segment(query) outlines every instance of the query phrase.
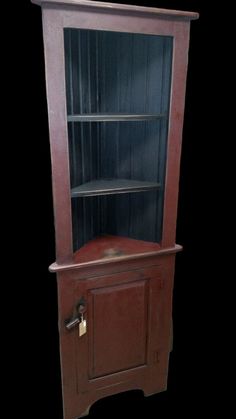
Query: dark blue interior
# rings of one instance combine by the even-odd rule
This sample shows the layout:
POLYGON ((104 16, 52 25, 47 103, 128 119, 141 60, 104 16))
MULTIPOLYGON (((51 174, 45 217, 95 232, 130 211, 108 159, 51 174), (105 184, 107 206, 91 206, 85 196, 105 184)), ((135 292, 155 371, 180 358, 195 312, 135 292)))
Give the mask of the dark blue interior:
POLYGON ((68 122, 71 183, 71 189, 94 179, 118 178, 145 181, 160 182, 160 190, 79 198, 72 198, 73 233, 74 251, 91 239, 102 234, 111 234, 160 243, 162 232, 162 223, 165 173, 166 148, 168 129, 168 119, 170 95, 172 52, 172 38, 159 36, 88 30, 65 29, 65 51, 67 106, 67 116, 86 114, 115 114, 118 121, 80 122, 68 122), (126 113, 144 115, 140 120, 119 121, 119 115, 126 113), (157 119, 145 121, 145 114, 157 115, 157 119))

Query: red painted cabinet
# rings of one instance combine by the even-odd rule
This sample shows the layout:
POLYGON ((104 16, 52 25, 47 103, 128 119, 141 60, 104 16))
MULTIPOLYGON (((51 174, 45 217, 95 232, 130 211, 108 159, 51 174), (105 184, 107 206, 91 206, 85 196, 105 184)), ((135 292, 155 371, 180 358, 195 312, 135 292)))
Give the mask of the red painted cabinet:
POLYGON ((88 413, 90 405, 99 399, 121 391, 140 389, 147 395, 165 390, 167 385, 169 352, 171 345, 172 301, 175 255, 182 247, 175 244, 179 173, 188 54, 190 21, 198 17, 197 13, 185 12, 81 0, 31 0, 42 7, 48 109, 51 152, 56 248, 56 261, 49 269, 57 274, 58 292, 58 303, 64 419, 74 419, 88 413))
POLYGON ((171 342, 171 316, 174 255, 163 258, 159 257, 159 265, 150 267, 85 279, 78 279, 75 272, 73 280, 70 273, 63 274, 59 281, 59 293, 61 308, 61 319, 60 324, 62 340, 61 356, 64 375, 63 379, 65 394, 65 401, 66 417, 74 417, 78 413, 83 414, 93 402, 103 396, 131 389, 142 389, 146 395, 165 390, 167 383, 168 362, 171 342), (66 327, 72 316, 76 316, 77 308, 82 300, 84 307, 83 318, 86 319, 86 333, 79 337, 79 323, 68 331, 66 327))

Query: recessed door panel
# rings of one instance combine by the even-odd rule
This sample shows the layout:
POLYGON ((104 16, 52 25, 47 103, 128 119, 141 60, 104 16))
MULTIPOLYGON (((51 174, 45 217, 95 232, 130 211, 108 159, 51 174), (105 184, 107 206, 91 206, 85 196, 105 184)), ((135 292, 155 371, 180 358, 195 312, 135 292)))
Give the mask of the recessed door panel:
POLYGON ((143 280, 130 283, 89 290, 89 316, 92 327, 89 334, 89 372, 90 378, 99 377, 146 364, 147 340, 148 306, 147 280, 143 280))

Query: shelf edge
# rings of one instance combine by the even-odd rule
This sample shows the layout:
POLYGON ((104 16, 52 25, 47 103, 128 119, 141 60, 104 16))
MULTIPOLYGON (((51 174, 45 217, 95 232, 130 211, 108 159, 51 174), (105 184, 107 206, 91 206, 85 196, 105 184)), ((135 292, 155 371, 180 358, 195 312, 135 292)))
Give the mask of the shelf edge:
POLYGON ((72 190, 76 189, 74 187, 71 191, 71 198, 80 198, 94 196, 99 196, 112 195, 130 193, 148 192, 149 191, 156 190, 160 189, 161 185, 160 183, 156 183, 156 185, 150 186, 145 186, 125 188, 126 187, 114 189, 116 188, 114 188, 94 191, 93 190, 86 192, 87 191, 78 192, 72 190))
POLYGON ((137 121, 153 121, 165 118, 168 116, 165 114, 158 114, 154 115, 150 114, 136 114, 138 115, 132 114, 112 114, 108 115, 104 114, 76 114, 74 115, 68 115, 67 118, 67 122, 114 122, 137 121))
POLYGON ((49 271, 53 273, 67 270, 84 268, 98 265, 113 264, 111 263, 144 258, 156 256, 160 256, 177 253, 182 251, 183 247, 177 244, 172 247, 150 252, 143 253, 139 253, 125 256, 124 255, 113 258, 105 258, 91 261, 87 262, 75 263, 62 264, 58 264, 55 262, 49 266, 49 271))

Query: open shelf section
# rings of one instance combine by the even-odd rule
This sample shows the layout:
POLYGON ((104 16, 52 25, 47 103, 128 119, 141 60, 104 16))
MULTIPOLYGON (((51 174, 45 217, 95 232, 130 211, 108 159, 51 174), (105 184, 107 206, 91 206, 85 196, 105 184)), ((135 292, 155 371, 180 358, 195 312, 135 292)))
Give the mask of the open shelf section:
POLYGON ((139 121, 147 120, 145 121, 151 120, 155 120, 163 118, 167 117, 166 116, 166 114, 151 114, 145 113, 141 114, 121 113, 92 113, 90 114, 86 114, 68 115, 67 120, 69 122, 87 122, 108 121, 136 121, 141 120, 139 121))
POLYGON ((81 197, 116 194, 137 192, 155 190, 160 188, 160 183, 143 181, 139 181, 128 179, 101 179, 99 180, 95 180, 88 182, 76 187, 71 190, 71 198, 81 197))

